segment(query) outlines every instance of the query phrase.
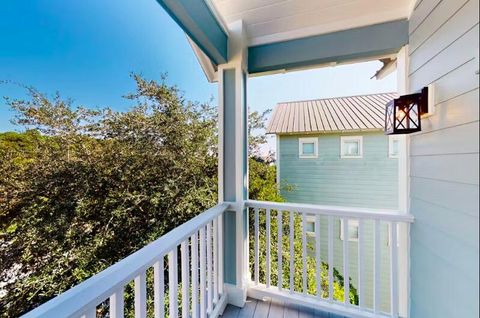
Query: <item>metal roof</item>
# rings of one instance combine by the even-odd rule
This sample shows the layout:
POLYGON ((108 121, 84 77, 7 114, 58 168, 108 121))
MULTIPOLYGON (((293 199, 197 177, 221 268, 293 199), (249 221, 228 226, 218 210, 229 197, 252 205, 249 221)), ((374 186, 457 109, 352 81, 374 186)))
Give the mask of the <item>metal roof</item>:
POLYGON ((287 102, 277 104, 267 127, 267 134, 281 134, 327 132, 371 130, 379 130, 384 129, 385 104, 391 100, 399 96, 395 93, 376 94, 301 101, 287 102))

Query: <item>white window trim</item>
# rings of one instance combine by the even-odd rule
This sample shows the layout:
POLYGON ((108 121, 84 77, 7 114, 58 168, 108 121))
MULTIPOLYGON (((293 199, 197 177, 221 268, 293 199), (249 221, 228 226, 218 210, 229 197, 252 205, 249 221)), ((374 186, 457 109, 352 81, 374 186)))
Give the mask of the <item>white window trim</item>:
MULTIPOLYGON (((389 142, 388 157, 391 158, 399 158, 399 154, 397 152, 396 156, 393 152, 393 147, 394 141, 400 142, 400 137, 398 136, 389 136, 389 142)), ((400 148, 399 146, 399 150, 400 152, 400 148)))
POLYGON ((301 159, 318 158, 318 138, 313 137, 310 137, 306 138, 299 138, 299 143, 298 141, 299 147, 299 158, 301 159), (303 151, 303 147, 302 147, 304 143, 313 143, 314 145, 314 151, 313 155, 305 155, 301 152, 303 151))
MULTIPOLYGON (((349 227, 352 226, 352 225, 357 227, 357 232, 358 234, 359 220, 355 219, 349 219, 348 221, 348 225, 349 227)), ((343 220, 344 219, 340 219, 340 240, 344 240, 343 220)), ((348 242, 358 242, 358 238, 349 238, 348 242)))
POLYGON ((306 216, 306 223, 313 223, 313 225, 314 231, 307 231, 305 228, 305 231, 306 235, 311 236, 315 236, 315 232, 317 229, 315 227, 315 216, 306 216))
POLYGON ((341 145, 340 154, 342 159, 356 159, 363 158, 363 136, 341 136, 341 145), (358 141, 359 145, 359 155, 353 156, 344 155, 344 143, 350 141, 358 141))

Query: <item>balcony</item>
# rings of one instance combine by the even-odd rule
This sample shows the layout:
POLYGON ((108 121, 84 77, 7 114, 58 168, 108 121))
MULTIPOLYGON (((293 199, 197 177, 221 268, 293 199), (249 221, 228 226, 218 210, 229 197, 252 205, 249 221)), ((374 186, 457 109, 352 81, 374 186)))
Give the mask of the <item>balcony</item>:
POLYGON ((327 317, 479 317, 479 233, 478 62, 478 1, 349 1, 343 5, 330 5, 329 1, 284 1, 157 0, 186 33, 208 79, 218 82, 219 158, 218 183, 220 204, 206 211, 114 265, 28 313, 25 317, 122 317, 133 312, 136 318, 153 317, 229 317, 274 316, 283 311, 285 317, 298 317, 299 313, 327 317), (375 211, 368 209, 247 201, 248 177, 247 81, 249 77, 305 69, 387 58, 396 65, 398 94, 410 94, 432 84, 431 112, 422 117, 422 131, 402 138, 402 154, 399 159, 399 211, 375 211), (335 245, 334 239, 341 227, 348 238, 350 222, 358 222, 358 240, 335 245), (134 285, 134 307, 126 306, 124 287, 128 284, 134 285), (350 301, 350 292, 355 288, 359 300, 350 301), (307 230, 307 223, 313 220, 315 231, 307 230), (346 264, 357 263, 355 272, 346 264), (319 271, 320 262, 327 272, 319 271), (383 243, 388 232, 388 244, 383 243))
POLYGON ((123 317, 126 312, 124 304, 125 286, 134 281, 134 317, 144 318, 152 314, 156 317, 218 317, 225 313, 224 317, 251 315, 257 312, 265 317, 279 311, 286 313, 284 317, 295 317, 300 312, 321 317, 329 313, 344 317, 399 317, 402 280, 400 276, 406 269, 400 259, 401 250, 408 253, 397 241, 397 228, 408 233, 409 224, 413 222, 412 216, 392 211, 379 211, 367 209, 253 201, 246 201, 240 205, 224 202, 204 212, 119 262, 30 312, 24 317, 123 317), (341 271, 342 277, 350 277, 349 268, 350 255, 349 240, 343 240, 343 255, 335 255, 333 246, 334 226, 341 219, 344 233, 349 233, 349 220, 359 220, 357 248, 358 280, 355 284, 358 291, 358 305, 350 300, 350 280, 343 281, 343 302, 334 292, 334 264, 339 257, 343 263, 341 271), (389 294, 381 293, 381 226, 390 224, 389 238, 390 274, 389 294), (224 239, 227 230, 224 226, 225 213, 234 213, 235 217, 244 215, 249 225, 237 222, 236 259, 225 257, 232 244, 224 239), (242 273, 243 277, 235 286, 226 282, 224 273, 231 269, 232 263, 236 263, 237 273, 242 273), (366 243, 372 239, 374 257, 373 268, 366 269, 366 243), (307 218, 313 218, 316 230, 313 235, 306 230, 307 218), (370 270, 373 277, 373 290, 367 291, 365 281, 370 270), (147 282, 151 282, 153 291, 153 302, 147 302, 147 282), (321 280, 322 266, 316 265, 325 263, 328 271, 326 280, 321 280), (381 308, 382 297, 389 297, 388 312, 381 308), (327 232, 323 236, 320 230, 322 222, 326 222, 327 232), (312 267, 315 274, 307 277, 307 269, 312 267), (367 299, 370 292, 373 297, 373 303, 369 305, 367 299), (146 279, 153 267, 153 280, 146 279), (366 228, 372 229, 372 235, 366 235, 366 228), (240 304, 244 305, 243 309, 228 304, 240 304), (326 251, 324 260, 321 251, 326 245, 326 251), (300 243, 300 254, 294 247, 300 243), (248 229, 243 236, 245 225, 248 229))

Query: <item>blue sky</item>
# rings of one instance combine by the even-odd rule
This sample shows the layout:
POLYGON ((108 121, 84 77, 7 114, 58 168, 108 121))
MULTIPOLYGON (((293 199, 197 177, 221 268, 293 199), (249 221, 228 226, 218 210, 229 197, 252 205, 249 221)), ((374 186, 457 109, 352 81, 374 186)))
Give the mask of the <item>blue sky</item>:
MULTIPOLYGON (((0 11, 0 80, 8 80, 34 86, 41 91, 52 94, 58 91, 65 97, 73 98, 76 104, 93 107, 109 106, 117 110, 127 110, 131 103, 121 97, 134 89, 134 84, 128 75, 132 72, 142 73, 147 78, 159 79, 162 73, 168 73, 168 83, 179 85, 189 99, 204 102, 217 95, 217 85, 208 83, 182 31, 154 0, 88 0, 76 1, 54 0, 37 0, 33 1, 2 1, 0 11)), ((251 78, 248 87, 248 100, 251 110, 261 110, 273 107, 277 102, 379 92, 394 91, 396 86, 395 76, 391 75, 381 82, 369 79, 379 66, 378 62, 359 64, 251 78)), ((0 99, 0 131, 18 129, 9 123, 12 113, 0 99)), ((24 90, 10 84, 0 84, 0 96, 24 97, 24 90)))

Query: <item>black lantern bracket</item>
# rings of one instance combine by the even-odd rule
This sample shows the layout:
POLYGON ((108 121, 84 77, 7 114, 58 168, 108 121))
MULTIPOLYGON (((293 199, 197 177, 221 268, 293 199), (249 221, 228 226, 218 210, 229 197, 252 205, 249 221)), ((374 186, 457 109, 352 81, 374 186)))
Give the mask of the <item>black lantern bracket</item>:
POLYGON ((432 84, 428 87, 424 87, 420 92, 401 96, 393 100, 386 104, 385 113, 385 134, 389 135, 402 134, 408 134, 421 131, 421 120, 434 114, 434 88, 432 84))

